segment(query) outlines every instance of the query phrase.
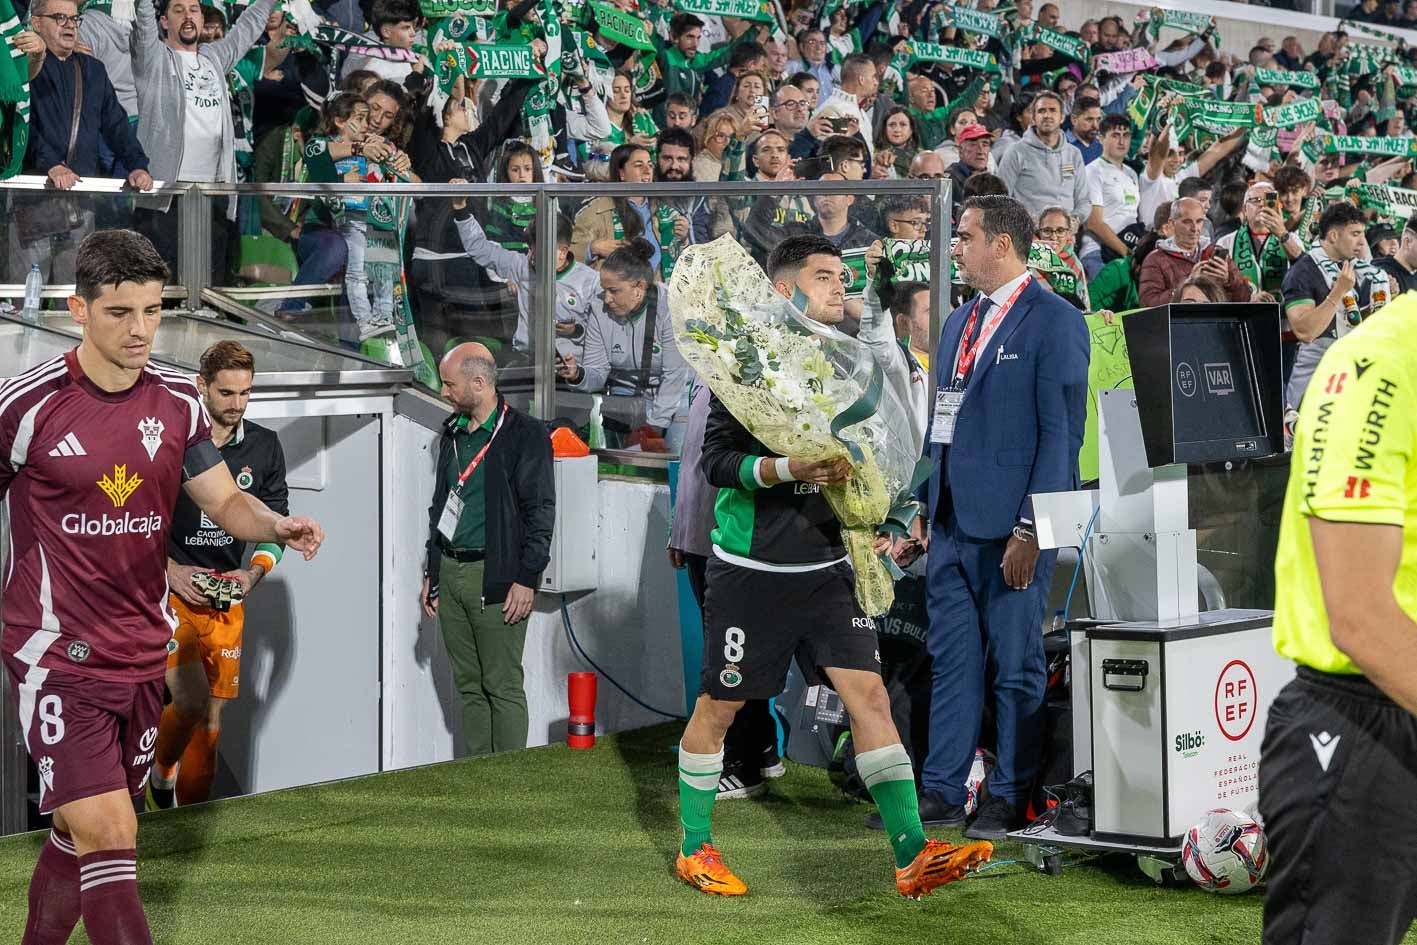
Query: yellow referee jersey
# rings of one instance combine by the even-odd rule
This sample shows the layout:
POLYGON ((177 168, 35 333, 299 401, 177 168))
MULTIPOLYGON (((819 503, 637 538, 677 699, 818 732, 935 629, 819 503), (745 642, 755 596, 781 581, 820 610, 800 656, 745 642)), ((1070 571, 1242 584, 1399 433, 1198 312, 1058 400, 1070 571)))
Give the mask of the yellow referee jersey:
POLYGON ((1278 653, 1303 665, 1329 673, 1360 673, 1351 660, 1333 645, 1307 519, 1388 525, 1403 528, 1403 549, 1393 589, 1398 605, 1417 620, 1417 293, 1407 293, 1332 345, 1315 371, 1303 401, 1296 430, 1276 560, 1276 606, 1274 640, 1278 653))

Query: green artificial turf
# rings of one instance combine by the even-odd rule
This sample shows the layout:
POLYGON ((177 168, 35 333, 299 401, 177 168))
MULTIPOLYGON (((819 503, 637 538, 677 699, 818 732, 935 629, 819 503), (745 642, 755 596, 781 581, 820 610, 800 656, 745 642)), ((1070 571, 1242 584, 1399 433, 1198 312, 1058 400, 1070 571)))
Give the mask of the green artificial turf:
MULTIPOLYGON (((722 802, 715 809, 715 841, 751 891, 743 899, 727 900, 698 893, 678 881, 671 870, 678 837, 674 747, 679 728, 663 726, 600 740, 591 752, 554 747, 204 805, 140 818, 140 886, 159 945, 381 943, 722 943, 726 945, 963 942, 972 945, 1258 943, 1261 898, 1213 896, 1192 888, 1156 888, 1126 856, 1072 864, 1057 878, 1006 864, 911 903, 895 894, 886 838, 861 826, 866 807, 843 799, 821 770, 793 764, 763 799, 722 802)), ((0 942, 18 942, 25 916, 27 883, 42 834, 0 840, 0 942)), ((1020 857, 1020 847, 1004 844, 995 861, 1020 857)))

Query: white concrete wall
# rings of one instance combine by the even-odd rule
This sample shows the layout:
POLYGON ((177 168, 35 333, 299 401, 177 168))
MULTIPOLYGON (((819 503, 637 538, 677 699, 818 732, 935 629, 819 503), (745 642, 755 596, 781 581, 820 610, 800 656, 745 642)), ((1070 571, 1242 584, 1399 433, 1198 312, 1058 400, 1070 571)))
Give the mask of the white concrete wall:
MULTIPOLYGON (((636 481, 609 479, 599 482, 599 589, 574 595, 567 609, 578 639, 594 660, 640 698, 661 709, 678 713, 684 704, 674 575, 663 553, 668 530, 668 486, 636 481)), ((454 758, 461 713, 435 620, 423 618, 418 603, 427 525, 426 510, 431 500, 437 439, 435 432, 400 416, 393 418, 390 434, 395 511, 392 517, 393 567, 384 601, 390 609, 384 655, 384 768, 401 768, 454 758)), ((529 746, 564 740, 567 718, 566 673, 590 669, 571 648, 563 628, 559 596, 539 594, 529 623, 524 660, 530 722, 529 746)), ((662 717, 638 707, 601 678, 597 710, 597 732, 612 732, 662 721, 662 717)))
POLYGON ((326 530, 326 542, 319 557, 308 563, 292 552, 256 590, 245 607, 240 696, 224 710, 217 793, 223 796, 264 791, 373 773, 379 770, 379 558, 379 419, 377 415, 264 418, 266 404, 256 403, 249 415, 278 432, 287 458, 291 511, 317 518, 326 530))

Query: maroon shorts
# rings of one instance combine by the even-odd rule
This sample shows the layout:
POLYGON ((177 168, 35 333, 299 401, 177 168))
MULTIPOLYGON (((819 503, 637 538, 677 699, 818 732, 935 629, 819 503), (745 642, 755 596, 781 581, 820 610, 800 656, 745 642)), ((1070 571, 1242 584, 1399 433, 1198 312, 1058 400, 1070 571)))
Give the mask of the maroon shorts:
POLYGON ((40 812, 46 814, 72 801, 125 789, 134 797, 143 791, 153 758, 160 717, 163 709, 164 681, 161 677, 147 682, 114 682, 32 667, 7 654, 3 658, 17 705, 17 715, 29 754, 37 766, 40 778, 40 812))

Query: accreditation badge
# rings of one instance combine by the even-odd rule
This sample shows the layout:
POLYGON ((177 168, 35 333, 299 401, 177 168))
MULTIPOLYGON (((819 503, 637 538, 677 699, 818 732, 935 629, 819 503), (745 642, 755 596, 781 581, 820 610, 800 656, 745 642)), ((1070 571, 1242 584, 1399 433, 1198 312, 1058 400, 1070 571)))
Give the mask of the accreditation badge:
POLYGON ((931 442, 935 444, 948 445, 952 443, 956 421, 964 399, 964 391, 946 390, 936 391, 934 412, 931 429, 931 442))
POLYGON ((437 526, 438 532, 451 544, 463 509, 463 501, 455 490, 450 490, 437 526))

